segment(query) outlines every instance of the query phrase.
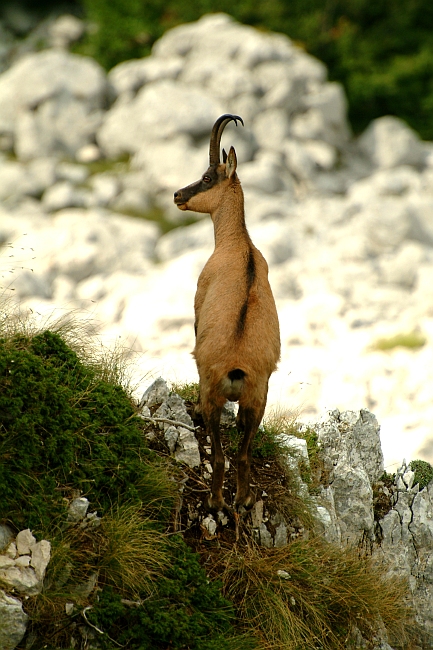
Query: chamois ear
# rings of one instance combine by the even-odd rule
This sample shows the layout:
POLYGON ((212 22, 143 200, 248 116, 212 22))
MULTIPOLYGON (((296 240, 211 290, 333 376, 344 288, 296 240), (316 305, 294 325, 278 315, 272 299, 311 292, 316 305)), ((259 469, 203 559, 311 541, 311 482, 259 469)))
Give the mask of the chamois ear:
POLYGON ((235 150, 233 146, 232 146, 229 151, 226 162, 225 163, 226 176, 227 178, 231 178, 234 174, 236 170, 237 166, 237 159, 235 150))
POLYGON ((224 148, 223 148, 222 152, 223 162, 225 164, 227 160, 227 154, 224 148))

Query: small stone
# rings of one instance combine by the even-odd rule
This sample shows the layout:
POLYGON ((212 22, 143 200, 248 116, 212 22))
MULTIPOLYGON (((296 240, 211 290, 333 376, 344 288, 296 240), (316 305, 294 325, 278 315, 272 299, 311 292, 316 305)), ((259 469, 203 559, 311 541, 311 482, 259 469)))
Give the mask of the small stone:
POLYGON ((101 159, 102 155, 99 147, 95 144, 87 144, 79 149, 76 154, 76 158, 77 162, 82 163, 88 163, 95 162, 101 159))
POLYGON ((7 525, 3 524, 1 525, 0 526, 0 552, 7 547, 14 537, 14 535, 11 529, 7 525))
POLYGON ((263 521, 263 512, 264 504, 262 500, 258 500, 253 506, 251 512, 252 524, 253 528, 260 528, 263 521))
POLYGON ((22 608, 22 604, 20 600, 14 597, 7 595, 4 591, 0 590, 0 647, 4 650, 13 650, 21 641, 26 631, 28 616, 24 612, 22 608))
POLYGON ((214 537, 217 526, 217 524, 214 519, 212 515, 208 515, 207 517, 202 520, 202 525, 208 532, 212 537, 213 535, 214 537))
POLYGON ((272 548, 274 544, 273 545, 273 540, 272 536, 263 522, 259 527, 259 535, 260 545, 266 548, 272 548))
POLYGON ((286 546, 288 541, 287 527, 283 521, 277 527, 275 532, 274 541, 274 547, 279 548, 286 546))
POLYGON ((217 515, 218 521, 219 524, 220 522, 222 526, 224 526, 228 524, 228 517, 222 511, 218 511, 217 515))
POLYGON ((66 603, 65 606, 65 612, 68 616, 72 614, 74 609, 74 603, 66 603))
POLYGON ((277 575, 282 578, 286 580, 292 579, 291 578, 291 576, 287 571, 283 570, 277 570, 277 575))
POLYGON ((213 473, 213 469, 211 463, 207 461, 205 461, 204 464, 209 475, 213 473))
POLYGON ((147 388, 142 397, 140 401, 140 407, 146 406, 150 408, 151 407, 156 405, 160 405, 168 399, 169 393, 168 387, 166 382, 163 378, 159 377, 147 388))
POLYGON ((18 553, 17 548, 15 542, 11 542, 4 552, 5 555, 13 559, 15 559, 16 558, 18 553))
POLYGON ((26 530, 21 531, 17 534, 16 541, 17 549, 19 555, 27 555, 30 553, 30 549, 36 544, 36 540, 29 529, 24 529, 26 530))
POLYGON ((37 577, 42 581, 45 574, 45 571, 50 559, 51 546, 50 542, 46 540, 42 540, 36 544, 31 547, 31 565, 35 570, 37 577))
POLYGON ((407 470, 404 474, 402 478, 408 490, 412 488, 414 482, 415 474, 412 470, 407 470))
POLYGON ((171 453, 174 453, 176 448, 179 436, 179 432, 175 426, 169 426, 166 430, 164 434, 164 438, 171 453))
POLYGON ((71 502, 68 509, 68 521, 73 522, 77 522, 82 520, 86 516, 87 510, 89 506, 89 502, 87 498, 83 497, 78 497, 71 502))
POLYGON ((27 567, 30 565, 31 557, 28 555, 24 555, 19 557, 15 560, 15 566, 20 567, 27 567))

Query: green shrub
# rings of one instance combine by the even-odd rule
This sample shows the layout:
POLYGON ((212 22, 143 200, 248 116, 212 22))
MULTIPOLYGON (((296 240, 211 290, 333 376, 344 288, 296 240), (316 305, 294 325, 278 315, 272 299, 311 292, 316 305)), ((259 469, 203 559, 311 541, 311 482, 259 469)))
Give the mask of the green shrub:
POLYGON ((433 479, 433 468, 427 461, 419 460, 415 460, 410 462, 410 466, 411 470, 415 472, 414 484, 419 484, 419 488, 422 489, 428 485, 433 479))
MULTIPOLYGON (((136 417, 134 406, 122 387, 104 379, 91 366, 85 365, 57 333, 46 331, 33 336, 18 335, 0 340, 0 516, 18 527, 29 527, 39 534, 52 530, 53 523, 65 517, 65 498, 77 490, 86 495, 100 514, 107 513, 112 504, 119 501, 135 503, 143 501, 148 502, 160 495, 161 481, 154 482, 158 472, 155 459, 145 445, 141 421, 136 417)), ((168 509, 172 501, 164 497, 160 502, 168 509)))
POLYGON ((120 596, 111 587, 103 589, 88 616, 92 623, 105 632, 107 637, 101 641, 103 650, 114 650, 115 646, 108 637, 115 639, 120 644, 133 650, 176 649, 187 648, 191 650, 246 650, 256 647, 252 640, 235 633, 233 629, 235 615, 233 605, 221 595, 221 585, 217 582, 210 582, 200 565, 196 556, 181 538, 177 538, 172 547, 172 562, 165 574, 157 583, 155 592, 138 606, 129 606, 121 602, 120 596))

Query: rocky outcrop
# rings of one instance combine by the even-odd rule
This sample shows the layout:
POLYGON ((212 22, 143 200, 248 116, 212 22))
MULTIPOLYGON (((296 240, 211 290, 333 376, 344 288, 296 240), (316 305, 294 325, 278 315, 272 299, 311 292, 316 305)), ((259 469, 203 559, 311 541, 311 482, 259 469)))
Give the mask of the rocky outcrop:
MULTIPOLYGON (((316 531, 332 544, 362 548, 379 562, 385 564, 390 575, 406 579, 409 588, 408 601, 412 604, 416 619, 425 636, 425 649, 433 645, 433 577, 432 568, 433 530, 433 481, 421 489, 409 464, 403 463, 394 476, 384 474, 383 457, 380 440, 380 426, 374 414, 365 409, 357 412, 335 410, 327 413, 320 422, 311 425, 299 424, 299 435, 314 434, 317 440, 317 450, 321 465, 313 470, 319 473, 313 496, 309 494, 309 486, 302 481, 300 468, 310 466, 306 440, 293 434, 280 433, 280 448, 287 450, 286 463, 294 486, 312 510, 316 531)), ((251 534, 257 543, 269 548, 285 546, 295 535, 308 534, 302 529, 295 530, 281 512, 269 511, 266 501, 259 497, 251 512, 251 534)), ((180 419, 187 415, 185 405, 178 395, 170 393, 164 380, 159 378, 148 388, 143 397, 142 405, 151 404, 155 419, 154 426, 163 426, 156 420, 158 412, 168 414, 170 402, 180 405, 175 417, 180 419)), ((195 439, 196 451, 193 460, 183 456, 181 437, 174 438, 167 433, 176 427, 164 422, 166 446, 176 460, 195 468, 201 466, 203 479, 209 482, 211 470, 208 455, 200 456, 199 449, 194 433, 190 432, 191 441, 195 439)), ((215 537, 218 525, 226 526, 229 520, 222 512, 216 515, 198 512, 191 516, 199 517, 201 527, 211 539, 215 537)), ((235 424, 233 411, 229 408, 231 427, 235 424)), ((355 647, 362 647, 362 638, 355 647)), ((386 644, 386 633, 381 640, 386 644)), ((389 645, 379 646, 388 649, 389 645)))
POLYGON ((304 410, 304 417, 316 420, 324 410, 370 408, 380 417, 385 466, 397 465, 403 457, 433 459, 433 411, 428 386, 433 382, 433 313, 428 299, 433 272, 433 144, 423 142, 402 121, 390 116, 375 120, 357 140, 350 134, 343 88, 327 81, 325 67, 282 35, 261 33, 218 13, 166 33, 147 58, 122 63, 106 75, 93 60, 68 53, 64 45, 16 57, 0 79, 0 242, 13 244, 0 249, 1 289, 15 297, 22 307, 45 316, 57 309, 82 309, 99 323, 102 340, 121 339, 143 354, 138 372, 193 381, 197 372, 189 351, 193 348, 193 299, 198 276, 213 247, 212 225, 207 218, 164 234, 155 221, 163 215, 164 230, 186 217, 172 203, 173 191, 197 178, 206 168, 209 129, 218 113, 235 111, 243 116, 246 128, 227 127, 225 144, 234 144, 239 157, 239 174, 245 190, 247 221, 252 238, 266 256, 281 323, 282 361, 271 382, 269 401, 304 410), (385 353, 374 347, 379 338, 414 332, 427 343, 418 349, 398 348, 385 353), (152 216, 153 222, 125 215, 152 216))
MULTIPOLYGON (((405 578, 408 582, 408 601, 412 603, 416 618, 425 636, 423 648, 429 648, 433 642, 433 574, 431 568, 431 550, 433 546, 433 482, 422 488, 414 480, 416 475, 409 465, 403 464, 394 477, 384 475, 379 425, 375 416, 365 409, 357 412, 333 410, 315 425, 299 425, 299 436, 281 432, 279 443, 291 476, 291 484, 312 511, 315 532, 334 544, 362 547, 379 562, 384 563, 390 575, 405 578), (313 496, 309 494, 309 487, 301 478, 310 463, 305 438, 306 431, 315 435, 320 465, 313 496)), ((50 543, 45 540, 37 542, 29 530, 21 531, 15 538, 10 529, 2 525, 0 529, 0 583, 4 589, 0 593, 0 639, 2 648, 13 650, 24 636, 28 618, 22 609, 22 598, 33 597, 41 591, 46 568, 50 558, 50 543)), ((144 392, 140 405, 141 415, 148 425, 146 435, 151 443, 159 430, 168 451, 179 464, 191 468, 195 476, 199 476, 209 484, 212 470, 209 461, 209 447, 200 450, 193 422, 181 397, 170 391, 165 380, 159 378, 144 392)), ((285 546, 293 537, 310 534, 304 528, 292 528, 292 523, 270 503, 262 492, 251 513, 250 533, 257 543, 269 548, 285 546)), ((96 512, 88 513, 89 503, 85 497, 77 497, 69 504, 68 521, 90 530, 101 523, 96 512)), ((227 526, 230 520, 226 514, 193 513, 193 508, 187 508, 192 517, 199 517, 200 526, 209 539, 214 539, 218 526, 227 526)), ((96 576, 91 576, 90 580, 76 588, 77 597, 90 594, 96 585, 96 576)), ((235 426, 235 407, 229 402, 223 414, 224 426, 235 426)), ((387 642, 386 631, 380 631, 376 650, 393 650, 387 642)), ((365 647, 360 635, 353 647, 365 647)), ((184 483, 179 488, 183 495, 184 483)))

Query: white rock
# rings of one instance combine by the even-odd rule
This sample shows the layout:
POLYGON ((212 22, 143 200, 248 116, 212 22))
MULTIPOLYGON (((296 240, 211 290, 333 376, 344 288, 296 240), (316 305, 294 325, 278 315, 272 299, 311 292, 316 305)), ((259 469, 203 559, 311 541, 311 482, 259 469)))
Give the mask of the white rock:
POLYGON ((170 59, 159 60, 153 57, 146 57, 146 58, 122 62, 111 69, 108 75, 108 79, 117 96, 126 93, 130 96, 134 96, 140 88, 146 84, 164 79, 176 79, 183 68, 183 61, 181 57, 174 57, 170 59))
POLYGON ((79 185, 85 183, 89 176, 89 171, 87 167, 81 164, 76 164, 68 162, 59 162, 56 166, 56 175, 58 180, 67 181, 74 185, 79 185))
POLYGON ((127 103, 117 103, 107 114, 97 136, 98 144, 107 156, 115 158, 124 153, 133 154, 157 139, 167 139, 179 134, 197 137, 208 135, 214 120, 214 116, 221 113, 221 109, 211 96, 197 88, 184 87, 180 84, 170 80, 163 80, 144 86, 133 100, 127 103))
POLYGON ((161 404, 167 401, 169 394, 169 390, 166 381, 160 377, 153 382, 146 390, 143 395, 140 402, 140 406, 146 405, 150 407, 161 404))
POLYGON ((179 437, 179 432, 177 428, 173 426, 169 426, 164 433, 164 438, 171 453, 174 453, 176 448, 179 437))
POLYGON ((36 544, 36 540, 29 529, 24 529, 26 530, 21 531, 17 534, 16 541, 17 550, 19 555, 27 555, 30 553, 30 549, 36 544))
POLYGON ((0 77, 0 131, 10 133, 14 139, 17 156, 22 159, 30 159, 45 155, 74 155, 76 151, 89 142, 99 124, 106 91, 106 81, 102 69, 92 60, 58 50, 47 50, 34 54, 30 54, 22 58, 0 77))
POLYGON ((105 207, 114 201, 119 192, 120 188, 119 180, 115 176, 108 174, 102 174, 92 177, 90 182, 92 193, 89 202, 90 206, 105 207))
POLYGON ((21 601, 17 598, 8 595, 2 590, 0 590, 0 618, 1 622, 0 629, 0 647, 4 650, 13 650, 21 641, 26 631, 28 616, 23 610, 21 601))
POLYGON ((68 509, 68 521, 77 522, 83 519, 86 515, 89 506, 89 502, 87 498, 83 497, 77 497, 70 502, 68 509))
POLYGON ((10 589, 15 589, 20 593, 30 596, 40 593, 43 585, 32 567, 25 567, 9 566, 4 568, 0 568, 0 580, 10 589))
POLYGON ((189 250, 205 247, 211 250, 214 242, 213 226, 210 219, 203 220, 184 229, 176 228, 160 238, 156 246, 155 251, 157 258, 162 261, 169 261, 189 250))
POLYGON ((4 555, 13 559, 17 558, 18 552, 17 547, 15 543, 16 542, 11 542, 4 551, 4 555))
POLYGON ((65 14, 58 17, 49 27, 49 37, 52 47, 66 49, 73 43, 81 38, 85 30, 85 24, 75 16, 69 14, 65 14))
POLYGON ((46 568, 49 562, 51 554, 51 545, 49 541, 45 540, 40 541, 31 547, 31 565, 35 570, 36 575, 38 579, 42 582, 44 577, 46 568))
POLYGON ((386 116, 373 120, 360 137, 358 141, 361 148, 370 158, 375 165, 379 167, 390 168, 402 165, 419 165, 423 163, 424 159, 424 150, 418 135, 399 118, 392 116, 386 116))
POLYGON ((179 427, 178 426, 179 436, 175 453, 175 457, 177 461, 185 463, 191 468, 198 467, 201 461, 199 452, 198 443, 193 433, 189 430, 179 427))
POLYGON ((90 143, 83 146, 78 149, 75 155, 77 162, 82 163, 90 163, 98 161, 102 156, 101 152, 99 148, 96 144, 90 143))
POLYGON ((13 540, 14 536, 13 532, 11 528, 5 524, 0 524, 0 552, 7 548, 13 540))
POLYGON ((383 279, 387 283, 400 285, 409 289, 415 286, 417 278, 418 270, 425 259, 425 250, 423 246, 414 242, 405 243, 394 253, 382 258, 380 264, 380 268, 383 279))
POLYGON ((203 527, 207 530, 210 535, 215 535, 217 524, 214 519, 212 515, 209 515, 203 519, 201 523, 203 527))
POLYGON ((72 207, 82 207, 86 205, 88 192, 75 188, 72 184, 67 181, 61 181, 46 190, 42 199, 44 206, 48 212, 53 212, 72 207))

